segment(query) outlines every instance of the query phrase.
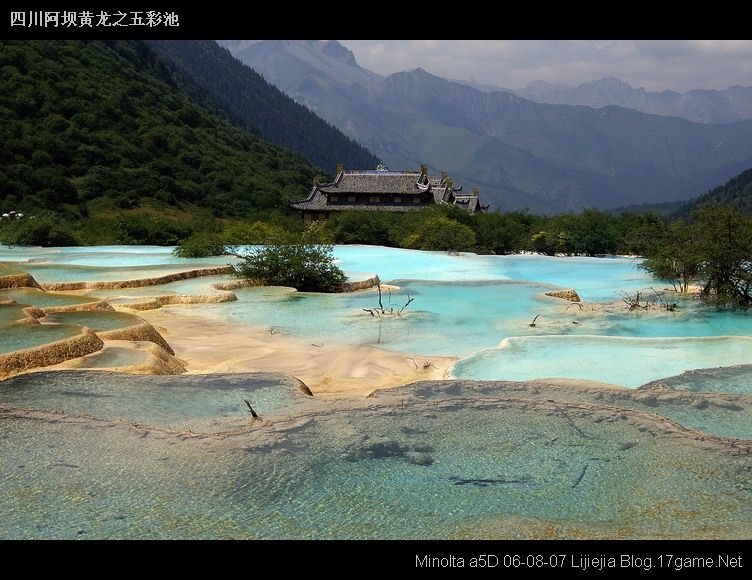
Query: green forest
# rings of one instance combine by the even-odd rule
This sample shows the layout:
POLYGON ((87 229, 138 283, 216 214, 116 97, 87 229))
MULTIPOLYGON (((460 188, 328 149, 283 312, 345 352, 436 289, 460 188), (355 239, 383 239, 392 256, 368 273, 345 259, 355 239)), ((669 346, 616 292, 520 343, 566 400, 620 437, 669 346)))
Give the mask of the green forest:
POLYGON ((218 220, 283 211, 287 200, 305 196, 316 176, 324 173, 302 156, 266 142, 249 132, 236 127, 187 94, 184 79, 178 79, 149 46, 137 41, 35 41, 15 42, 0 42, 0 136, 4 144, 0 152, 0 208, 3 212, 20 211, 28 218, 36 217, 35 232, 22 241, 48 245, 68 243, 174 243, 218 220))

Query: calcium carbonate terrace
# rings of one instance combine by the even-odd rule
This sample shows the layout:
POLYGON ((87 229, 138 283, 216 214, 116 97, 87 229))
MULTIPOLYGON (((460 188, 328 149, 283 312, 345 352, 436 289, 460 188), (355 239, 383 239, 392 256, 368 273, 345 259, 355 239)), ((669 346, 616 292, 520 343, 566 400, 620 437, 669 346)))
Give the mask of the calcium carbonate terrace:
MULTIPOLYGON (((84 340, 84 355, 53 367, 0 380, 0 434, 6 475, 0 483, 1 537, 38 538, 572 538, 747 538, 752 531, 748 477, 752 447, 752 348, 747 313, 709 309, 693 299, 666 292, 630 258, 557 258, 532 255, 483 256, 342 245, 334 250, 340 266, 355 280, 380 275, 384 307, 398 309, 414 298, 402 315, 377 318, 363 311, 378 305, 377 290, 329 295, 302 293, 283 288, 233 288, 237 300, 211 303, 230 276, 217 274, 143 287, 102 287, 55 293, 27 287, 0 290, 0 356, 53 341, 84 340), (650 299, 656 291, 679 304, 678 310, 629 311, 621 298, 640 291, 650 299), (574 287, 583 301, 577 304, 544 293, 574 287), (165 376, 113 373, 114 369, 165 376)), ((42 285, 66 282, 135 280, 228 264, 230 256, 190 261, 174 257, 169 247, 0 248, 0 275, 28 272, 42 285)))

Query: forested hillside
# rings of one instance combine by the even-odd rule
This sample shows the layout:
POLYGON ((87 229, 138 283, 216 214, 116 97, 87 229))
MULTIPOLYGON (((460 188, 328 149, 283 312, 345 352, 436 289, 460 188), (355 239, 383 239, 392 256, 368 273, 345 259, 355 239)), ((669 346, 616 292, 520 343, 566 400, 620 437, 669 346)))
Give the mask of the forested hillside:
POLYGON ((73 220, 144 208, 164 208, 165 215, 186 210, 191 215, 203 211, 208 217, 232 217, 283 206, 287 200, 305 195, 318 171, 304 157, 268 143, 222 119, 184 91, 186 80, 178 77, 149 46, 139 41, 4 41, 0 43, 0 133, 0 209, 32 213, 47 210, 73 220))
POLYGON ((676 213, 682 216, 688 215, 696 209, 718 204, 726 205, 738 210, 748 215, 752 216, 752 168, 746 170, 733 178, 726 183, 711 190, 706 194, 689 203, 676 213))
POLYGON ((147 41, 157 52, 191 77, 237 123, 268 141, 303 154, 315 164, 333 173, 340 162, 349 168, 375 168, 379 161, 372 153, 303 106, 295 102, 248 66, 235 59, 228 50, 209 40, 147 41))

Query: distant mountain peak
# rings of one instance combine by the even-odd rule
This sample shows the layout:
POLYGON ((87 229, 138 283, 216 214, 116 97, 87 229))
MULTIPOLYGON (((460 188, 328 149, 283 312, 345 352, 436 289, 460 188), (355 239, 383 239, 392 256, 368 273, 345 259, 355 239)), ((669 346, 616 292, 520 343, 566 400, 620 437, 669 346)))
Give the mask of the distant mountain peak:
POLYGON ((611 88, 613 89, 634 90, 634 89, 630 84, 623 81, 622 80, 612 76, 608 76, 597 80, 581 84, 580 87, 592 85, 595 86, 601 86, 611 88))
POLYGON ((248 41, 233 41, 242 44, 246 47, 234 54, 237 58, 250 66, 279 88, 296 98, 306 84, 331 83, 345 87, 357 85, 368 87, 382 80, 381 76, 359 66, 352 51, 336 40, 264 40, 248 44, 248 41))
POLYGON ((351 51, 336 40, 322 41, 323 42, 321 50, 323 54, 329 57, 341 59, 351 66, 358 66, 354 55, 351 51))
POLYGON ((566 89, 571 88, 570 85, 565 84, 561 83, 557 84, 553 84, 546 81, 541 80, 537 80, 530 83, 520 92, 531 91, 545 91, 555 89, 566 89))
POLYGON ((613 105, 633 109, 644 113, 678 117, 700 123, 728 123, 752 118, 752 87, 733 86, 721 91, 700 89, 684 93, 668 90, 657 92, 651 92, 642 87, 635 88, 628 83, 611 75, 575 86, 555 85, 542 81, 536 81, 529 84, 523 89, 515 92, 520 96, 540 103, 562 105, 584 105, 596 108, 601 108, 613 105))

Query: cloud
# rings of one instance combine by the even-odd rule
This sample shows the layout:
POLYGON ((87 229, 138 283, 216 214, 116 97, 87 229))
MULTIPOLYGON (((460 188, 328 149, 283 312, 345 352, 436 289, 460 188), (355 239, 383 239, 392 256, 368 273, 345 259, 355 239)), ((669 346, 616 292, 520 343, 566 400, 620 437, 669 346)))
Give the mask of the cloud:
POLYGON ((534 81, 541 80, 556 84, 575 85, 609 76, 616 77, 636 87, 643 86, 648 90, 674 90, 683 91, 699 88, 722 89, 735 84, 752 85, 752 41, 746 40, 538 40, 342 40, 343 44, 352 50, 362 66, 386 75, 403 70, 421 67, 442 77, 466 80, 509 88, 521 88, 534 81))

